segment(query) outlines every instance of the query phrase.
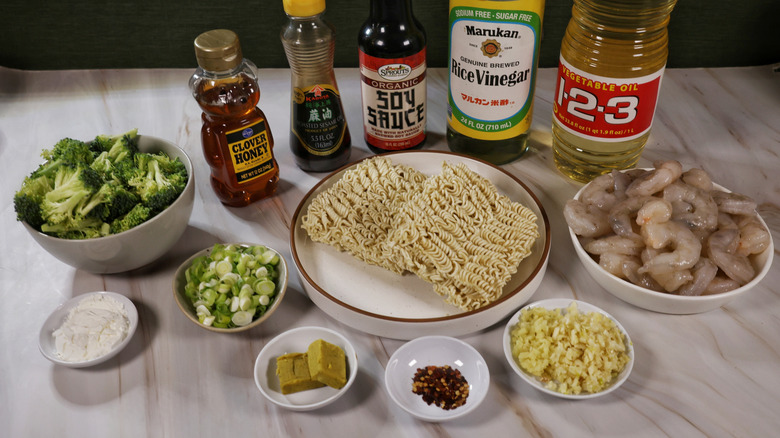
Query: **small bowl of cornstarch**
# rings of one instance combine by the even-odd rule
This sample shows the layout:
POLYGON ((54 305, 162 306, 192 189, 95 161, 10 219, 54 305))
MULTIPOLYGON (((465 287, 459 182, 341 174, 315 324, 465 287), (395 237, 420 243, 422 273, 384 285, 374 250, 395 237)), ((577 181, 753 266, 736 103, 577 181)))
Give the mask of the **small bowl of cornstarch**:
POLYGON ((606 311, 583 301, 560 298, 542 300, 525 306, 512 316, 506 325, 503 337, 503 346, 506 358, 510 366, 522 379, 535 388, 548 394, 567 399, 587 399, 602 396, 615 390, 626 381, 633 367, 634 359, 634 350, 630 337, 622 325, 606 311))
POLYGON ((138 325, 138 312, 130 299, 118 293, 103 291, 99 291, 76 296, 57 307, 44 322, 39 334, 39 349, 46 358, 54 363, 72 368, 88 367, 102 363, 110 359, 120 352, 130 341, 138 325))

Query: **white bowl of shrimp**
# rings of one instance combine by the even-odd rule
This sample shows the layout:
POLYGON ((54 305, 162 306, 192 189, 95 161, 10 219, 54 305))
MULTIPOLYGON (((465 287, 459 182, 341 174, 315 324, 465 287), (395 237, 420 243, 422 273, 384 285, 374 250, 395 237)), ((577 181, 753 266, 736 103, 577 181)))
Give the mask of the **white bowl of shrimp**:
POLYGON ((589 275, 610 293, 633 305, 656 312, 672 314, 695 314, 716 309, 746 293, 762 280, 770 269, 774 251, 772 237, 765 222, 756 211, 756 203, 747 196, 736 194, 713 182, 703 170, 695 168, 684 171, 677 161, 656 162, 654 168, 617 171, 599 177, 584 186, 564 207, 564 214, 575 250, 589 275))

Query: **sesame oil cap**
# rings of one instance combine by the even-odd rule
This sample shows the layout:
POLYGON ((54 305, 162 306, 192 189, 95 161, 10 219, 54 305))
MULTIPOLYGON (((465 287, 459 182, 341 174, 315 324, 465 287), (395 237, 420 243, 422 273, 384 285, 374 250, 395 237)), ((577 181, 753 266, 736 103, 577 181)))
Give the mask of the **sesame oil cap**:
POLYGON ((310 17, 322 13, 325 9, 325 0, 283 0, 283 7, 286 14, 295 17, 310 17))
POLYGON ((195 52, 198 64, 202 68, 207 71, 217 72, 231 70, 238 66, 242 61, 243 58, 239 39, 236 33, 230 30, 224 29, 217 29, 205 32, 201 34, 195 39, 194 44, 195 52))

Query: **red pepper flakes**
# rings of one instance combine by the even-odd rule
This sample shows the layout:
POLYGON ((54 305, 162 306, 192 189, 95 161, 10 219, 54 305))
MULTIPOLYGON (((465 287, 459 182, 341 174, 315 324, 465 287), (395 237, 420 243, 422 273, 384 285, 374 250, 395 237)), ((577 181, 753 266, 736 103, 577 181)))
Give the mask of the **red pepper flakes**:
POLYGON ((469 385, 466 379, 462 375, 459 370, 454 369, 447 365, 443 366, 435 366, 431 365, 424 368, 418 368, 413 378, 412 392, 416 394, 421 395, 424 401, 429 405, 433 404, 445 410, 450 410, 464 405, 469 394, 469 385))

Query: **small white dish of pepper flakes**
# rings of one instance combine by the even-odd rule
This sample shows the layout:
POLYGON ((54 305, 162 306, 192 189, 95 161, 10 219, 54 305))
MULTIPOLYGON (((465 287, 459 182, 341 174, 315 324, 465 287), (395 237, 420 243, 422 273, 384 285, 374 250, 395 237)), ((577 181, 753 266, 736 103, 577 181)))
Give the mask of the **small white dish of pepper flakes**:
POLYGON ((465 341, 445 336, 426 336, 409 341, 398 349, 389 359, 385 373, 385 386, 391 398, 403 409, 419 419, 435 422, 444 421, 460 417, 474 410, 485 397, 489 387, 490 377, 487 365, 480 353, 465 341))

